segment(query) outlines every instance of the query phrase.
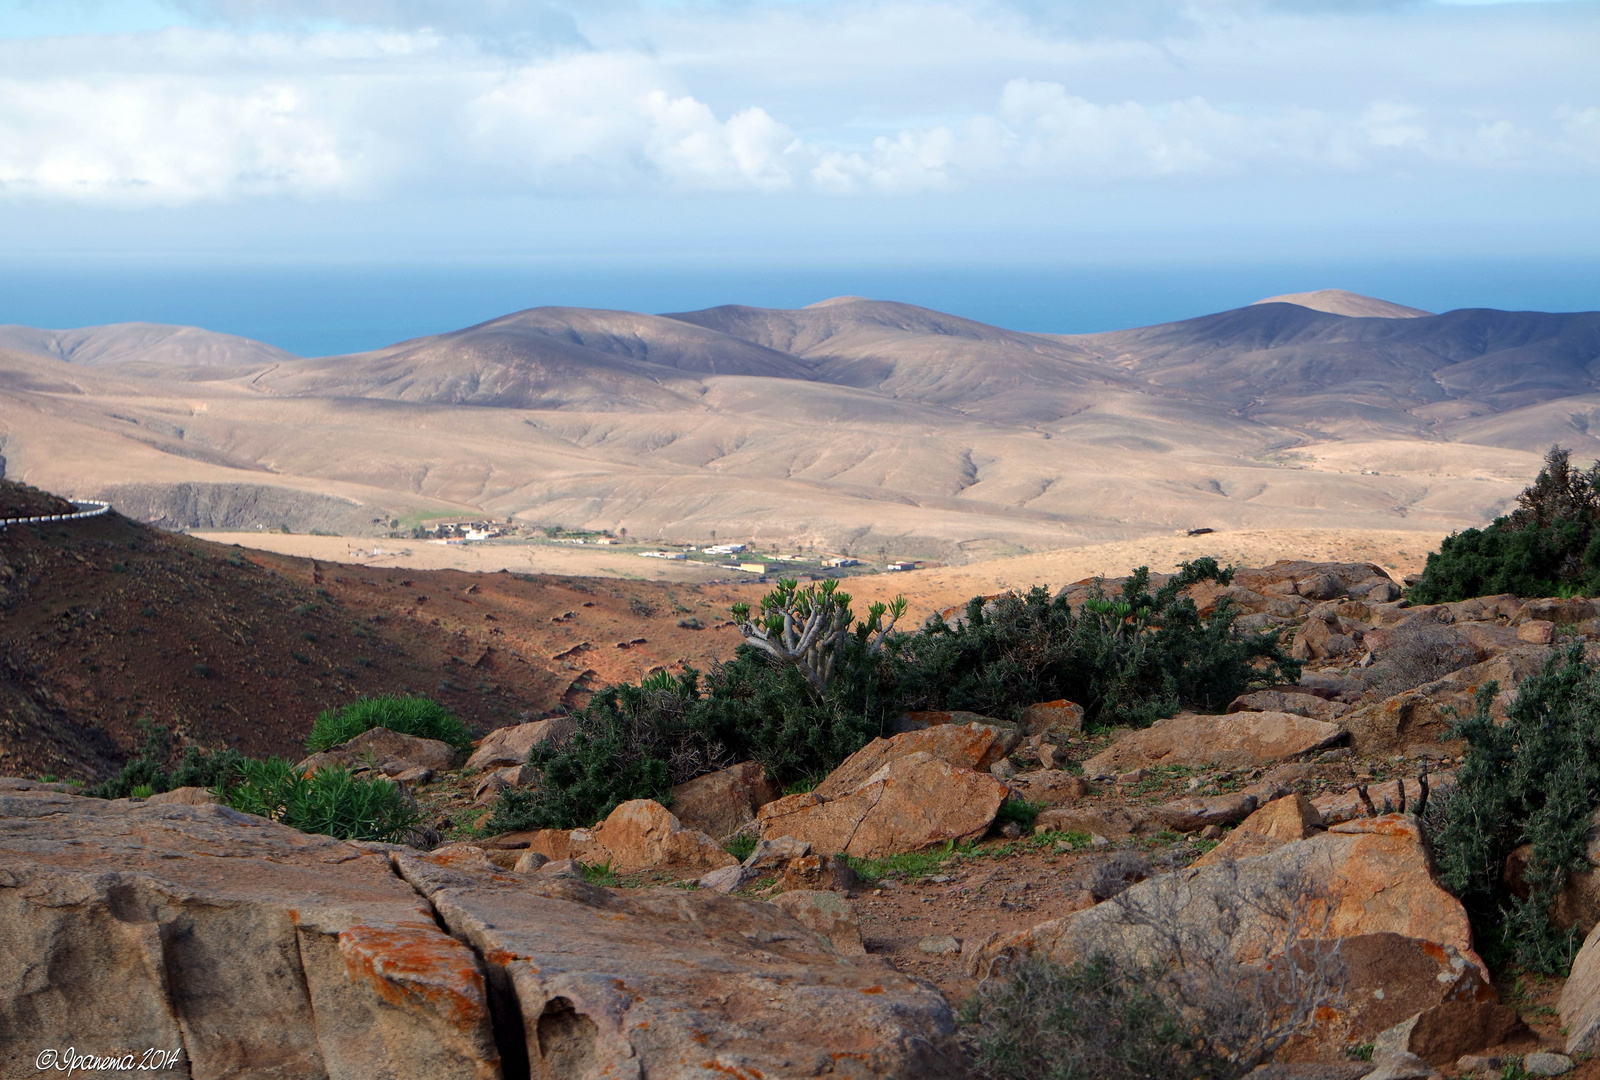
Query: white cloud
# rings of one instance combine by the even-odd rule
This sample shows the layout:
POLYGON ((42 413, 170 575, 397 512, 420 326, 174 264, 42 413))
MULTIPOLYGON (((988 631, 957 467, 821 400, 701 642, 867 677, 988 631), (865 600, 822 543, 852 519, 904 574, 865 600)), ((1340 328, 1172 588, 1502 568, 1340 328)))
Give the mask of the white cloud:
POLYGON ((1539 10, 1524 23, 1492 8, 1443 24, 1437 7, 1376 3, 1325 15, 1316 4, 1238 0, 1208 5, 1153 0, 1137 10, 1106 4, 1077 19, 1032 18, 1004 0, 855 0, 834 5, 515 4, 508 0, 340 0, 336 9, 307 0, 184 0, 190 11, 242 24, 310 18, 321 10, 368 29, 189 30, 0 42, 0 196, 155 205, 270 196, 362 198, 640 192, 875 193, 1092 186, 1131 180, 1176 184, 1187 178, 1409 173, 1431 167, 1568 172, 1600 167, 1600 118, 1583 75, 1584 41, 1600 41, 1600 20, 1539 10), (500 25, 539 36, 544 53, 496 51, 492 31, 500 25), (1445 26, 1450 60, 1431 67, 1411 42, 1445 26), (1541 48, 1554 90, 1523 78, 1541 48), (1495 48, 1505 56, 1505 73, 1476 63, 1495 48))
POLYGON ((0 192, 94 201, 180 203, 228 195, 326 194, 351 190, 362 180, 360 153, 295 85, 268 81, 241 92, 196 85, 181 79, 153 77, 92 83, 67 78, 38 82, 0 81, 0 192))

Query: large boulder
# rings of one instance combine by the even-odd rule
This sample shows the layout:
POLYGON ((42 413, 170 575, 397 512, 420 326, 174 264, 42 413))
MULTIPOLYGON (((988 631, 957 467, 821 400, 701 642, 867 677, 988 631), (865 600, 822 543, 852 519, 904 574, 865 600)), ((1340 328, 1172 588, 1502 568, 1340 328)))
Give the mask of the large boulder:
POLYGON ((1080 732, 1085 714, 1082 705, 1063 699, 1049 702, 1038 703, 1025 707, 1022 714, 1022 722, 1030 736, 1052 732, 1080 732))
POLYGON ((0 795, 0 1042, 15 1052, 18 1034, 27 1040, 2 1075, 32 1075, 36 1048, 83 1046, 87 1029, 100 1046, 182 1048, 180 1073, 200 1077, 452 1078, 492 1080, 508 1076, 698 1080, 727 1076, 828 1075, 884 1079, 961 1076, 949 1007, 937 992, 872 957, 843 955, 773 905, 675 889, 607 891, 558 874, 505 874, 471 846, 433 857, 393 845, 343 843, 216 807, 113 802, 31 791, 0 795))
POLYGON ((946 724, 876 739, 846 759, 813 790, 822 799, 836 799, 856 789, 888 763, 918 753, 925 753, 954 767, 984 771, 1016 748, 1021 738, 1020 730, 1009 726, 974 722, 960 725, 946 724))
POLYGON ((1273 800, 1250 815, 1220 843, 1195 862, 1195 866, 1219 864, 1226 860, 1235 860, 1268 853, 1288 843, 1304 839, 1325 826, 1324 820, 1308 798, 1301 794, 1292 794, 1273 800))
POLYGON ((673 814, 687 827, 719 839, 728 837, 753 821, 758 808, 778 797, 778 792, 766 778, 762 766, 755 762, 745 762, 688 781, 671 788, 673 814))
POLYGON ((300 762, 296 767, 304 775, 329 767, 342 767, 357 771, 369 770, 392 776, 412 770, 443 771, 452 768, 457 756, 455 748, 443 741, 411 736, 380 727, 373 727, 344 743, 314 754, 300 762))
POLYGON ((1446 1001, 1493 1001, 1487 969, 1474 952, 1465 909, 1433 880, 1421 835, 1414 820, 1394 814, 1337 826, 1256 856, 1187 868, 1133 885, 1117 899, 1039 925, 1023 933, 996 937, 975 952, 969 970, 980 975, 1007 956, 1038 951, 1068 964, 1107 950, 1145 962, 1168 963, 1171 941, 1208 942, 1245 966, 1259 964, 1289 936, 1337 943, 1345 971, 1343 1001, 1323 1011, 1319 1032, 1303 1049, 1307 1054, 1366 1040, 1417 1013, 1446 1001), (1273 912, 1294 913, 1298 921, 1276 921, 1273 912))
POLYGON ((1374 1061, 1409 1052, 1430 1065, 1450 1065, 1461 1057, 1516 1041, 1531 1039, 1533 1033, 1513 1009, 1495 1002, 1479 1001, 1447 1001, 1424 1010, 1379 1034, 1374 1040, 1373 1057, 1374 1061))
MULTIPOLYGON (((1402 793, 1405 799, 1405 809, 1414 812, 1420 804, 1422 794, 1421 777, 1406 778, 1372 783, 1367 786, 1368 798, 1373 802, 1373 809, 1383 813, 1386 806, 1392 811, 1399 811, 1402 793)), ((1352 787, 1341 792, 1331 792, 1311 800, 1313 807, 1327 826, 1368 817, 1369 813, 1356 788, 1352 787)), ((1448 771, 1428 775, 1429 798, 1446 794, 1455 784, 1455 773, 1448 771)))
POLYGON ((648 869, 713 869, 737 864, 737 860, 704 833, 685 828, 671 812, 652 800, 631 800, 616 807, 600 825, 590 830, 575 830, 570 834, 569 857, 592 863, 608 863, 615 873, 632 873, 648 869))
POLYGON ((495 998, 508 1074, 539 1077, 687 1080, 828 1075, 861 1078, 953 1078, 963 1075, 949 1006, 938 992, 874 957, 844 955, 776 905, 675 888, 610 891, 554 875, 502 875, 480 866, 439 866, 421 854, 396 854, 396 867, 432 904, 446 928, 482 957, 495 998))
POLYGON ((1245 711, 1270 712, 1284 712, 1333 723, 1351 708, 1345 703, 1328 699, 1316 694, 1282 690, 1261 690, 1241 695, 1230 703, 1226 711, 1230 713, 1245 711))
POLYGON ((534 746, 547 742, 560 743, 575 730, 575 722, 566 716, 497 728, 484 737, 466 763, 465 768, 468 772, 524 764, 534 746))
POLYGON ((1086 775, 1115 775, 1136 769, 1167 765, 1233 768, 1245 768, 1285 761, 1329 745, 1345 735, 1341 726, 1283 712, 1243 712, 1222 716, 1205 716, 1185 713, 1156 722, 1150 728, 1126 732, 1108 749, 1084 762, 1086 775))
POLYGON ((0 1040, 19 1053, 14 1037, 26 1033, 28 1047, 84 1047, 91 1033, 96 1048, 183 1047, 186 1076, 483 1079, 499 1075, 500 1065, 480 962, 471 949, 439 929, 429 903, 395 875, 385 851, 306 834, 219 806, 141 803, 32 793, 0 796, 0 1040))
POLYGON ((1008 794, 1006 785, 989 774, 955 766, 924 750, 891 759, 849 791, 830 800, 814 792, 786 797, 763 806, 758 818, 763 838, 790 837, 811 844, 813 851, 871 858, 924 849, 940 843, 978 838, 987 831, 1008 794))
POLYGON ((1600 923, 1588 934, 1573 963, 1559 1000, 1559 1012, 1563 1029, 1567 1032, 1566 1052, 1570 1054, 1600 1054, 1600 923))

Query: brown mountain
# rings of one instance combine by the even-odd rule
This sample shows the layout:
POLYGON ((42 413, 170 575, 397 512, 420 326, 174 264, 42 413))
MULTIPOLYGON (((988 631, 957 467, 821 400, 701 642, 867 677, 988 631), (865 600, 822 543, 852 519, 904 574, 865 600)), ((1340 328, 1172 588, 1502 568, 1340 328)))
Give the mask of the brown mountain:
POLYGON ((104 493, 141 516, 167 524, 383 533, 391 520, 482 513, 672 538, 745 537, 951 559, 1126 538, 1174 528, 1455 528, 1483 521, 1522 488, 1551 440, 1598 454, 1600 315, 1469 310, 1359 317, 1314 309, 1314 293, 1160 326, 1072 337, 1020 333, 905 304, 843 297, 789 312, 733 306, 667 315, 540 307, 464 329, 353 356, 299 359, 219 336, 160 335, 142 352, 132 330, 10 332, 0 356, 0 449, 8 475, 84 497, 104 493))

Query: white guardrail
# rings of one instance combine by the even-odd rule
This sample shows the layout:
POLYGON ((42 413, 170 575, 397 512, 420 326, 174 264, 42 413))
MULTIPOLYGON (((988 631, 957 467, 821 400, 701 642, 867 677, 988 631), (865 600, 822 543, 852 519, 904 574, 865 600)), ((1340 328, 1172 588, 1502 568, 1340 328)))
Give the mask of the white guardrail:
POLYGON ((0 518, 0 529, 15 524, 29 524, 76 520, 104 515, 111 510, 110 503, 92 500, 67 500, 80 509, 76 513, 67 514, 45 515, 21 517, 0 518))

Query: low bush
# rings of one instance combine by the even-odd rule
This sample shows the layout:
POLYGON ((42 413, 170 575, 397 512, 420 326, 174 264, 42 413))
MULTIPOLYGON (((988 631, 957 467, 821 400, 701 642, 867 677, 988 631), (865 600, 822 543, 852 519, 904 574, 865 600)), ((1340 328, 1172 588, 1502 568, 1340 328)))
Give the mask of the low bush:
POLYGON ((1416 604, 1452 602, 1479 596, 1506 593, 1527 597, 1600 593, 1600 461, 1583 471, 1571 466, 1569 450, 1553 445, 1535 482, 1518 497, 1519 509, 1481 529, 1468 529, 1447 538, 1436 553, 1430 554, 1421 579, 1407 594, 1416 604))
MULTIPOLYGON (((489 825, 492 829, 569 828, 592 825, 625 800, 647 798, 669 803, 671 786, 742 760, 756 760, 785 792, 806 789, 884 730, 888 719, 908 709, 964 709, 1013 720, 1027 704, 1064 697, 1081 702, 1094 723, 1147 723, 1185 707, 1219 710, 1242 691, 1298 678, 1298 665, 1280 650, 1276 633, 1241 632, 1226 599, 1205 619, 1182 590, 1205 580, 1228 582, 1231 572, 1201 558, 1152 593, 1147 569, 1137 569, 1114 599, 1095 594, 1077 611, 1041 587, 988 605, 979 597, 969 603, 965 623, 954 630, 937 620, 913 635, 892 631, 905 603, 871 605, 866 620, 855 621, 848 596, 827 583, 803 588, 786 580, 755 611, 741 605, 734 611, 747 641, 726 664, 715 664, 703 679, 692 670, 676 676, 662 671, 635 685, 606 687, 576 714, 577 731, 565 745, 535 747, 528 760, 541 774, 536 792, 504 794, 489 825)), ((319 722, 323 745, 351 737, 361 729, 319 722)), ((1019 804, 1004 812, 1025 826, 1032 823, 1027 807, 1019 804)))
POLYGON ((170 765, 174 749, 172 735, 146 718, 138 722, 144 740, 139 754, 123 765, 116 776, 86 790, 86 795, 108 799, 142 797, 187 786, 212 787, 236 771, 247 760, 235 750, 226 750, 208 753, 195 746, 187 746, 175 765, 170 765))
POLYGON ((264 760, 246 760, 228 781, 214 789, 225 804, 238 811, 266 817, 305 832, 322 834, 345 840, 399 841, 417 824, 417 811, 399 786, 385 779, 362 779, 343 768, 324 768, 307 777, 299 772, 291 761, 275 757, 264 760))
POLYGON ((1380 660, 1368 676, 1368 682, 1389 696, 1441 678, 1477 662, 1477 653, 1460 632, 1448 626, 1418 618, 1410 620, 1386 632, 1380 660))
POLYGON ((1038 586, 1022 597, 1008 596, 986 604, 981 597, 969 601, 965 619, 954 630, 938 619, 899 644, 894 655, 901 665, 897 697, 905 707, 972 711, 1003 719, 1016 719, 1029 703, 1066 698, 1085 706, 1086 721, 1097 726, 1116 724, 1146 725, 1183 707, 1214 712, 1248 689, 1298 680, 1299 666, 1279 648, 1277 632, 1242 632, 1234 625, 1238 615, 1225 597, 1205 619, 1183 590, 1206 580, 1227 584, 1232 574, 1206 557, 1189 563, 1152 594, 1147 567, 1134 571, 1113 598, 1098 592, 1077 609, 1038 586))
POLYGON ((384 695, 376 697, 363 697, 339 708, 326 710, 317 717, 306 741, 307 749, 321 751, 346 742, 372 728, 381 727, 403 734, 442 741, 462 750, 471 749, 472 737, 462 722, 442 706, 426 697, 384 695))
POLYGON ((712 667, 703 690, 699 673, 690 669, 678 677, 662 671, 635 685, 605 687, 576 715, 577 730, 565 745, 535 747, 527 760, 541 772, 538 788, 531 796, 500 800, 491 828, 569 828, 593 825, 624 800, 650 798, 669 806, 671 786, 746 759, 758 761, 779 785, 830 770, 880 732, 888 700, 859 667, 872 659, 847 646, 827 692, 820 693, 793 667, 778 664, 744 646, 734 660, 712 667))
POLYGON ((1589 812, 1600 800, 1600 668, 1586 659, 1581 646, 1574 646, 1520 683, 1504 724, 1496 724, 1489 708, 1498 689, 1494 682, 1480 689, 1473 715, 1456 726, 1456 734, 1467 741, 1467 753, 1454 790, 1435 823, 1433 840, 1442 884, 1462 900, 1473 923, 1474 936, 1493 964, 1511 961, 1538 972, 1564 974, 1579 943, 1576 933, 1556 930, 1549 920, 1549 908, 1571 874, 1588 868, 1585 854, 1589 812), (1508 854, 1525 843, 1532 849, 1523 878, 1524 896, 1509 891, 1502 875, 1508 854))
POLYGON ((1220 1064, 1198 1048, 1195 1037, 1179 1013, 1159 992, 1159 972, 1121 964, 1106 955, 1068 967, 1034 956, 1021 961, 1003 978, 993 981, 967 1002, 961 1019, 975 1026, 974 1071, 988 1080, 1144 1080, 1155 1077, 1197 1077, 1221 1075, 1220 1064))

